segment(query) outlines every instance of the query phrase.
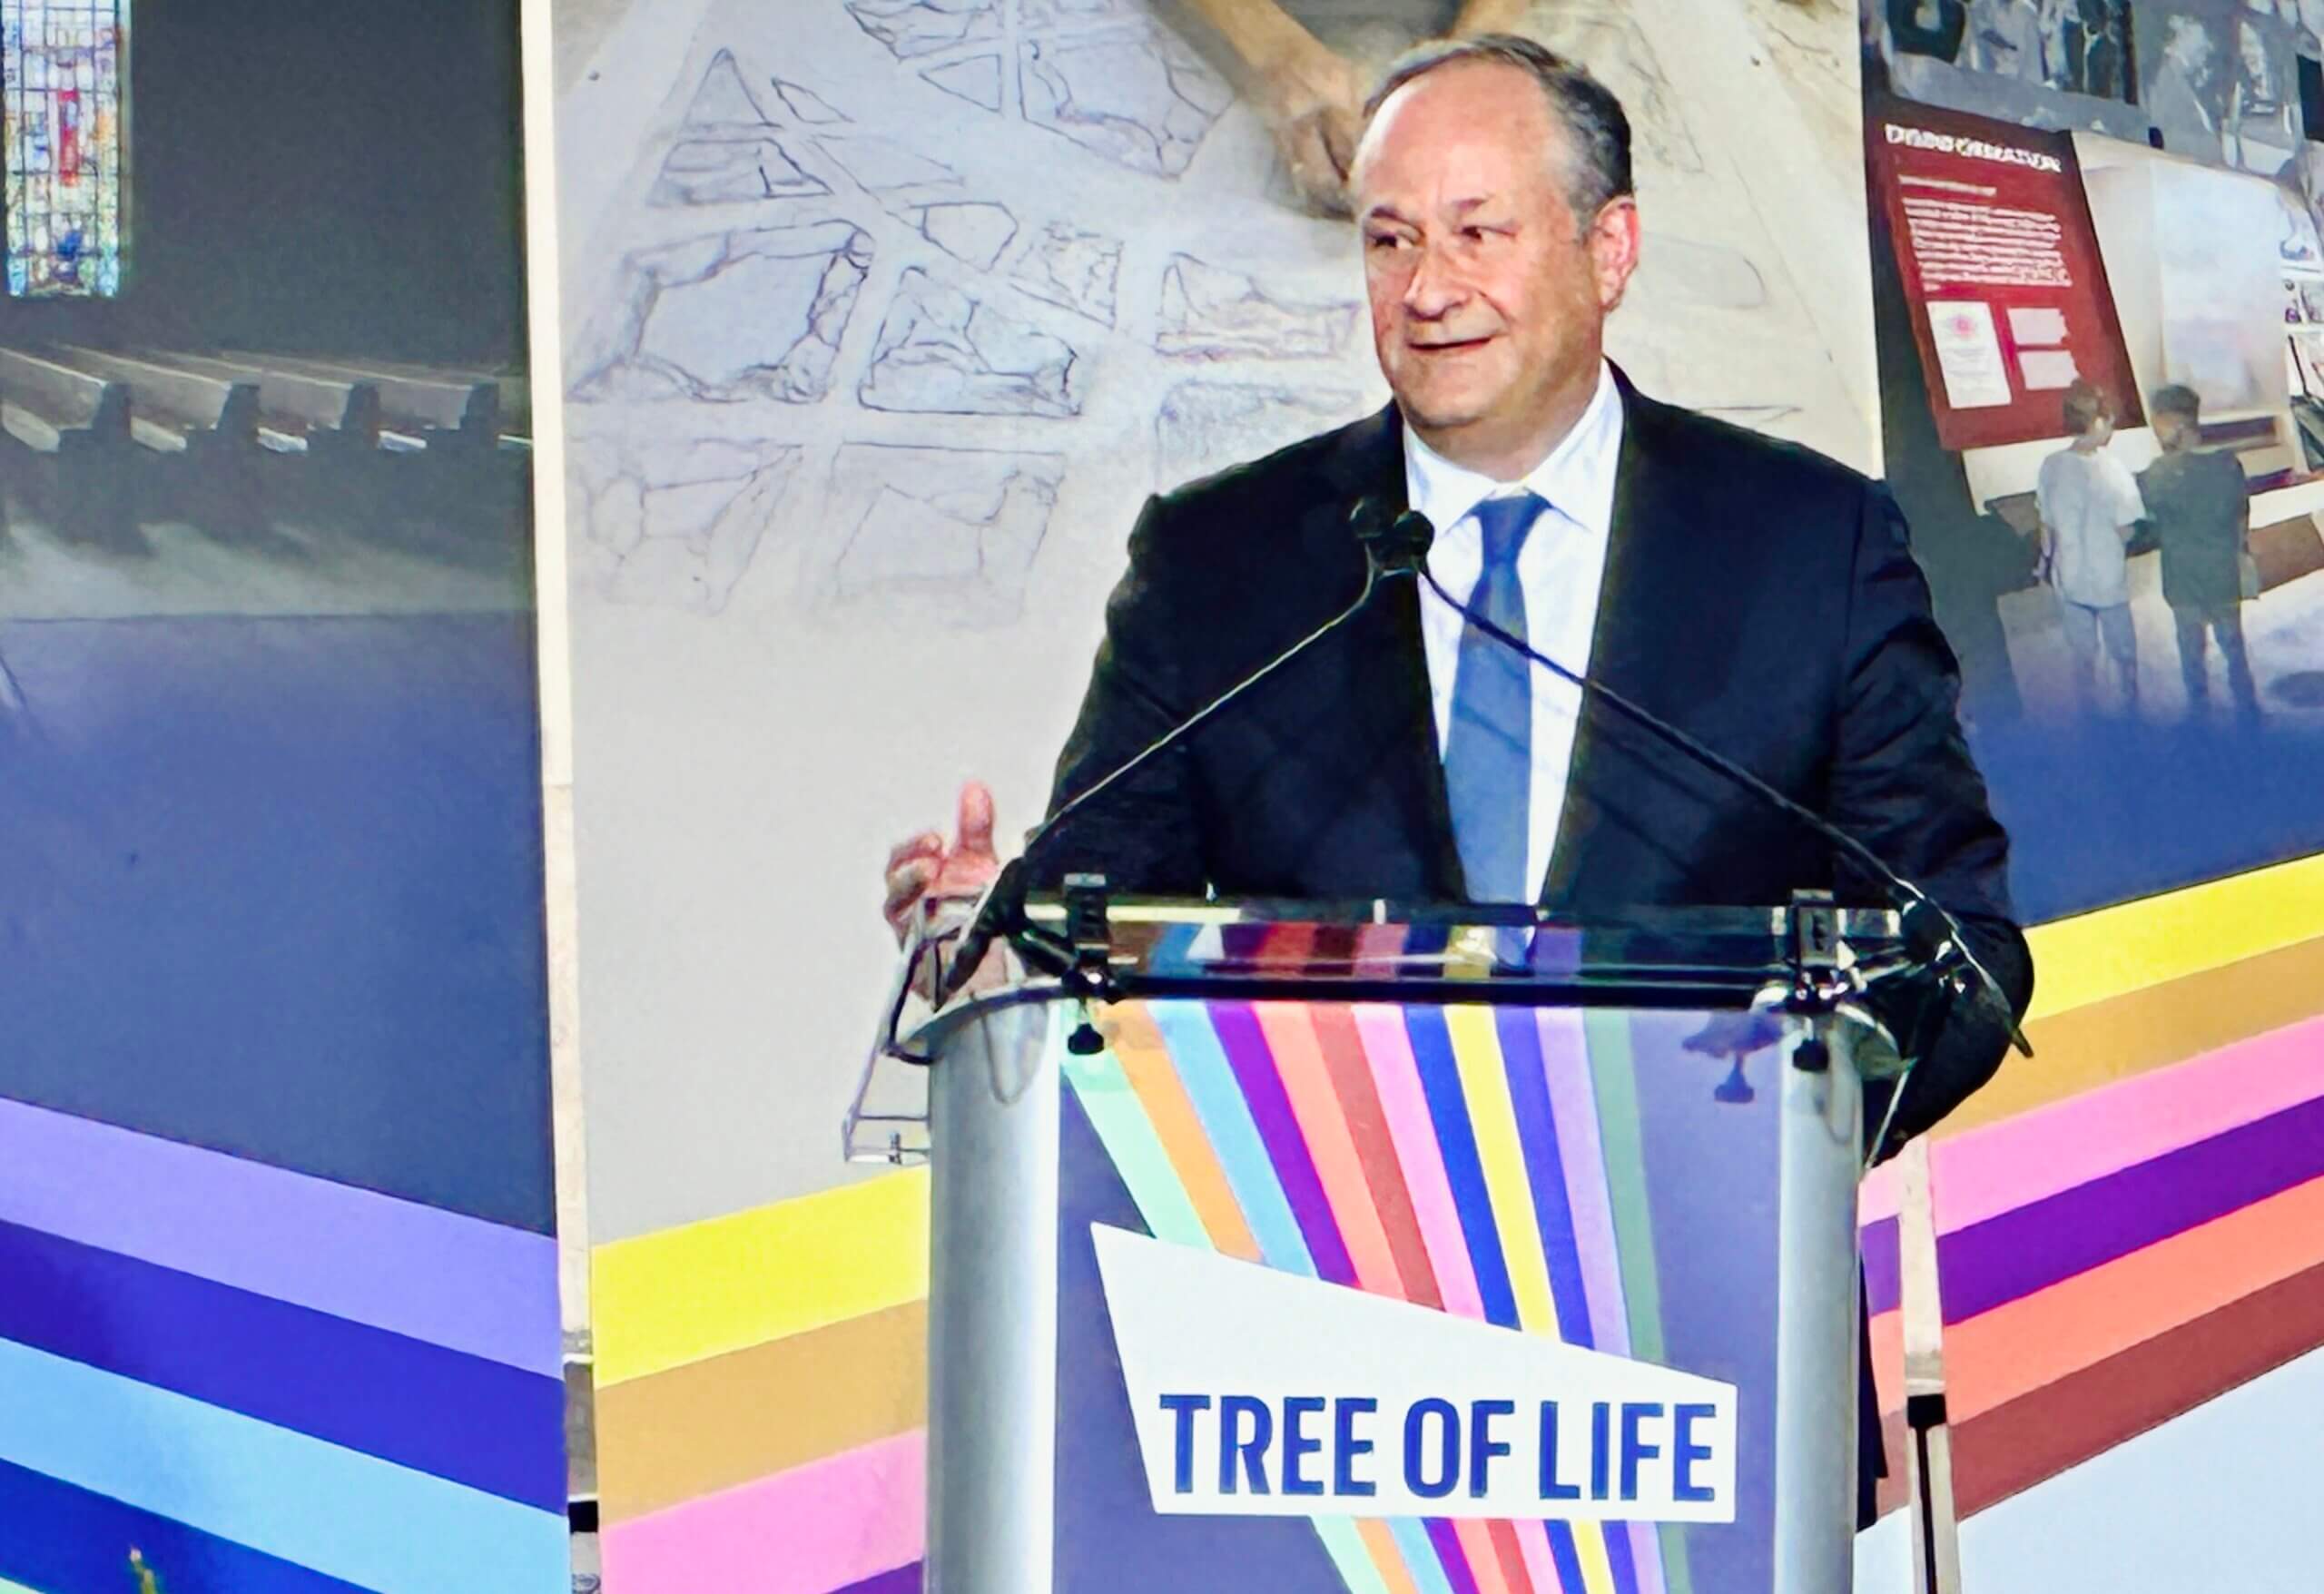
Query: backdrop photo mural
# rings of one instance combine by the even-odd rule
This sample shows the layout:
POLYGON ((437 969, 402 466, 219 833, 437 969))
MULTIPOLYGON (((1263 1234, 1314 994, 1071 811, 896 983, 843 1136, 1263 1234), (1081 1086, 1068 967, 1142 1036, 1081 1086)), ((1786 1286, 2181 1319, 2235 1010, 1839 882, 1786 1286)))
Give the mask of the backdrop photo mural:
MULTIPOLYGON (((1376 408, 1385 397, 1365 340, 1354 238, 1274 136, 1297 103, 1235 48, 1232 6, 1153 0, 816 0, 793 7, 562 0, 556 8, 557 212, 573 669, 579 1035, 587 1108, 598 1455, 607 1582, 624 1594, 720 1586, 810 1594, 919 1586, 926 1396, 927 1185, 923 1171, 850 1168, 838 1132, 892 965, 870 882, 890 843, 946 820, 963 776, 992 782, 1007 835, 1035 821, 1143 497, 1376 408)), ((2289 13, 2204 15, 2218 46, 2191 91, 2217 145, 2176 151, 2142 92, 2152 60, 2139 5, 1542 2, 1512 25, 1588 63, 1635 119, 1646 258, 1610 349, 1644 390, 1822 450, 1893 482, 1964 677, 1963 715, 2014 840, 2013 886, 2037 947, 2036 1048, 1940 1131, 1931 1150, 1942 1288, 1929 1325, 1954 1383, 1965 1551, 2004 1587, 2070 1581, 2035 1523, 2098 1521, 2106 1500, 2162 1487, 2157 1450, 2237 1480, 2207 1519, 2157 1509, 2073 1545, 2123 1589, 2164 1589, 2218 1520, 2236 1520, 2261 1589, 2288 1566, 2270 1410, 2318 1411, 2309 1113, 2324 893, 2318 876, 2317 538, 2308 410, 2324 310, 2307 141, 2281 142, 2311 37, 2289 13), (2113 411, 2102 458, 2142 497, 2117 553, 2123 595, 2089 677, 2043 558, 2042 475, 2082 384, 2113 411), (2163 390, 2193 457, 2234 461, 2256 595, 2181 602, 2156 398, 2163 390)), ((1903 1191, 1887 1173, 1867 1185, 1861 1215, 1890 1456, 1902 1458, 1903 1191)), ((1455 5, 1318 0, 1287 8, 1319 47, 1359 74, 1460 19, 1455 5)), ((1861 1550, 1866 1588, 1906 1588, 1900 1469, 1861 1550)))
POLYGON ((567 1586, 564 1396, 548 1083, 515 5, 319 1, 152 7, 114 0, 8 0, 1 8, 8 277, 0 298, 0 1585, 49 1594, 125 1589, 547 1594, 567 1586))

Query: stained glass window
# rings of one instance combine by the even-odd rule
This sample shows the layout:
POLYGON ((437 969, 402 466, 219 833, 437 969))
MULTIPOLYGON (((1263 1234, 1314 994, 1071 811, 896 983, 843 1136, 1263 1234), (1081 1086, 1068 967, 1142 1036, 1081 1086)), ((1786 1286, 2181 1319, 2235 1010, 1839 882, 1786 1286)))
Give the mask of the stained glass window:
POLYGON ((110 296, 119 292, 125 238, 126 108, 125 64, 128 0, 0 0, 0 154, 5 154, 7 290, 15 296, 110 296))

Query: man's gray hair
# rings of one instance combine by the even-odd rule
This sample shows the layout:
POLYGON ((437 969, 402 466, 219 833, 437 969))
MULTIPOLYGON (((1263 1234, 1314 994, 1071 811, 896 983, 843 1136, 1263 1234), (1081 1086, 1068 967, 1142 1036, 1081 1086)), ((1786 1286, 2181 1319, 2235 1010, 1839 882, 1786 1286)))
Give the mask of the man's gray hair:
POLYGON ((1431 41, 1410 49, 1390 64, 1364 104, 1367 125, 1395 90, 1429 72, 1462 62, 1490 62, 1516 67, 1531 74, 1541 86, 1553 115, 1563 125, 1573 149, 1567 197, 1579 226, 1585 230, 1606 202, 1633 194, 1630 124, 1618 98, 1583 66, 1521 36, 1505 34, 1483 34, 1460 39, 1431 41))

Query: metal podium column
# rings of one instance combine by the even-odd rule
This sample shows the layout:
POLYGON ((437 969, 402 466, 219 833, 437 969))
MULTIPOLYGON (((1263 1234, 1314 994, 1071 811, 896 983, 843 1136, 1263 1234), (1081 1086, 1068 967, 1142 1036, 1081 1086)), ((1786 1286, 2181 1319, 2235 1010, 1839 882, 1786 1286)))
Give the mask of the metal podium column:
POLYGON ((1778 1594, 1839 1594, 1853 1585, 1854 1511, 1833 1512, 1828 1502, 1856 1498, 1858 1379, 1857 1183, 1862 1130, 1860 1084, 1848 1043, 1849 1025, 1824 1017, 1791 1038, 1786 1051, 1781 1100, 1774 1549, 1774 1586, 1778 1594), (1801 1067, 1802 1049, 1822 1047, 1822 1067, 1801 1067))
POLYGON ((1046 1594, 1052 1585, 1055 1452, 1057 1239, 1059 1078, 1053 1048, 1059 1009, 1050 1001, 1001 999, 940 1019, 926 1042, 935 1059, 930 1075, 931 1233, 927 1588, 931 1594, 1046 1594))

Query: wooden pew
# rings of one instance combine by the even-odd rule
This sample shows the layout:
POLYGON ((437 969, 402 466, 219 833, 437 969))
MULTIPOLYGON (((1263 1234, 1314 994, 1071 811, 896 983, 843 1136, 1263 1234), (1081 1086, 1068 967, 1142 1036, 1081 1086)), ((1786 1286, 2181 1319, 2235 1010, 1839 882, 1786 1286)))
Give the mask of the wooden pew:
POLYGON ((133 451, 131 395, 127 387, 24 350, 0 348, 0 430, 8 454, 24 456, 27 468, 7 473, 25 482, 34 505, 67 534, 110 540, 124 535, 132 520, 129 467, 133 451))
POLYGON ((255 384, 178 369, 103 350, 66 345, 49 351, 52 360, 124 387, 130 393, 132 438, 142 449, 140 490, 144 507, 155 515, 184 517, 214 531, 243 533, 262 527, 267 519, 258 432, 259 394, 255 384))
POLYGON ((258 438, 261 446, 284 453, 376 451, 384 418, 379 390, 373 382, 282 369, 252 360, 157 350, 140 350, 137 357, 150 363, 226 381, 255 385, 258 396, 258 438))
POLYGON ((232 351, 220 357, 238 364, 254 364, 285 372, 368 383, 379 391, 384 417, 383 440, 389 448, 416 451, 424 448, 488 455, 498 448, 501 429, 500 387, 494 381, 463 375, 428 371, 425 368, 382 369, 370 363, 232 351))

